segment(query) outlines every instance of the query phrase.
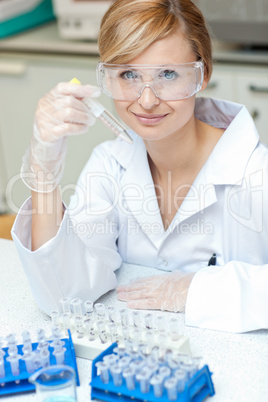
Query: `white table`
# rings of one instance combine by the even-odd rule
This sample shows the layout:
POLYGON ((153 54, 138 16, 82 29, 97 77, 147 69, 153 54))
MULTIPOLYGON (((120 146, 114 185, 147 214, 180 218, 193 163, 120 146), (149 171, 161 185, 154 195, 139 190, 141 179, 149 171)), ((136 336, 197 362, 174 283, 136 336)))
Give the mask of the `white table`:
MULTIPOLYGON (((268 330, 263 330, 242 334, 233 334, 188 327, 184 326, 184 315, 179 315, 181 334, 189 337, 191 349, 194 355, 202 356, 212 372, 214 373, 212 377, 216 393, 211 402, 268 402, 268 330)), ((31 294, 29 286, 14 245, 12 241, 0 239, 0 270, 1 274, 0 287, 0 336, 5 336, 12 332, 16 332, 19 338, 22 331, 27 328, 32 334, 40 327, 50 332, 50 318, 40 311, 31 294)), ((91 361, 79 358, 77 360, 81 386, 77 388, 78 402, 85 402, 90 401, 90 389, 89 384, 91 377, 91 361)), ((135 274, 130 266, 125 266, 123 270, 118 270, 118 279, 120 283, 125 283, 132 277, 151 275, 152 270, 148 271, 141 267, 135 267, 135 274)), ((37 399, 35 393, 7 397, 2 397, 0 401, 33 401, 37 399)), ((100 299, 101 301, 119 308, 124 304, 116 299, 114 290, 100 299)))

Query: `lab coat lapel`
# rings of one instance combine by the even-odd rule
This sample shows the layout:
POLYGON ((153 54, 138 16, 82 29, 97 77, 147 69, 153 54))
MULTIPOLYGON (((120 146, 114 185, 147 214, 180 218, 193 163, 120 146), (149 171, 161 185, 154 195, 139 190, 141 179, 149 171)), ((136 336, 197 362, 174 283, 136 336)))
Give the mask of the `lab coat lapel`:
POLYGON ((199 173, 187 194, 176 214, 168 229, 166 234, 171 233, 175 228, 177 226, 187 219, 194 215, 199 213, 216 202, 217 202, 217 197, 214 185, 209 176, 210 166, 210 161, 208 160, 199 173))

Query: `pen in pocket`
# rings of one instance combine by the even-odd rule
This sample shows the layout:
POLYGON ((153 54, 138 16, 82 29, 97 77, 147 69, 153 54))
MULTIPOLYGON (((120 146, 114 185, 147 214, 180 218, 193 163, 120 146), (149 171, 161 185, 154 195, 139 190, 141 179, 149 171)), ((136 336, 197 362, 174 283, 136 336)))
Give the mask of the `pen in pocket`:
POLYGON ((213 253, 211 257, 208 262, 208 266, 212 265, 216 265, 216 261, 217 257, 216 258, 216 253, 213 253))

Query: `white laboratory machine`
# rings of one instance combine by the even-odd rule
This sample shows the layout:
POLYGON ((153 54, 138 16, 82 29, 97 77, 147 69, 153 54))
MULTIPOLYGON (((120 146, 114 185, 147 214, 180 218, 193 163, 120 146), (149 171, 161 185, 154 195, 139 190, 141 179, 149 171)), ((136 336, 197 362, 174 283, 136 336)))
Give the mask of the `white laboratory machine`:
POLYGON ((59 33, 62 38, 75 39, 96 40, 98 36, 100 24, 102 17, 112 3, 112 1, 98 0, 53 0, 53 7, 58 23, 59 33))

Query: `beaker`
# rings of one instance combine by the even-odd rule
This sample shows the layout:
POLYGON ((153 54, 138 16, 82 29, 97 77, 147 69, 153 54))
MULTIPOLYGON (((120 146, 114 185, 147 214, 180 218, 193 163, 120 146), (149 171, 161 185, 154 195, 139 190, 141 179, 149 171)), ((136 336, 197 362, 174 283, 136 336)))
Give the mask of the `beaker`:
POLYGON ((29 381, 35 385, 38 398, 38 402, 76 402, 76 374, 73 368, 69 366, 65 365, 53 365, 41 369, 37 371, 29 377, 29 381))

